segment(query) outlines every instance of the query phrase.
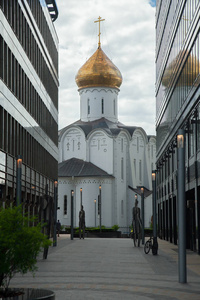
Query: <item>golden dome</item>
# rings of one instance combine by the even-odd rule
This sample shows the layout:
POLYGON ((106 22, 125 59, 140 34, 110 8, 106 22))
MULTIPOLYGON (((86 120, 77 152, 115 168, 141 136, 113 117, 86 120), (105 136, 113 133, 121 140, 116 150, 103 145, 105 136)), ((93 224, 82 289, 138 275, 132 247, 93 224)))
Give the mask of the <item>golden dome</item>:
MULTIPOLYGON (((197 57, 194 56, 190 54, 188 57, 187 62, 187 70, 185 67, 185 76, 187 77, 187 81, 185 82, 181 81, 177 84, 178 86, 182 85, 186 86, 192 86, 194 82, 194 81, 200 72, 200 66, 197 57)), ((172 76, 173 76, 175 68, 177 68, 177 61, 180 61, 182 57, 183 57, 189 54, 185 51, 180 51, 180 52, 176 58, 171 62, 165 71, 165 72, 162 79, 162 84, 166 87, 168 87, 169 84, 172 76)))
POLYGON ((103 51, 100 46, 99 46, 95 53, 93 54, 79 70, 77 74, 75 79, 76 83, 79 88, 80 89, 88 87, 97 87, 102 86, 106 87, 119 88, 122 82, 122 76, 120 71, 119 70, 106 55, 103 51))

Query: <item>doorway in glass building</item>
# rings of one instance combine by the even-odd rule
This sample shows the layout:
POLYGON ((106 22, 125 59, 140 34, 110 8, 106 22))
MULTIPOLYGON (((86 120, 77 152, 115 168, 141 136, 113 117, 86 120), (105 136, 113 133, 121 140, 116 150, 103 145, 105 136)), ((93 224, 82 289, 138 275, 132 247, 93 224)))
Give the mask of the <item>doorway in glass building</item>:
POLYGON ((186 192, 187 209, 186 207, 186 248, 191 250, 196 251, 196 232, 195 209, 195 189, 192 189, 186 192))

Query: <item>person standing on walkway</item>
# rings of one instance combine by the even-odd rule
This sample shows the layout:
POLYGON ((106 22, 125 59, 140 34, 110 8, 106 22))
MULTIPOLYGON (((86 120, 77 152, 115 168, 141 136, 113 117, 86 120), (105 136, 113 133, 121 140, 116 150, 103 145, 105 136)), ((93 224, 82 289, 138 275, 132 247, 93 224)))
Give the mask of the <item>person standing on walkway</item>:
POLYGON ((56 228, 58 236, 59 237, 60 232, 61 228, 61 224, 59 220, 58 220, 56 224, 56 228))
POLYGON ((82 230, 82 235, 84 240, 85 234, 85 212, 83 208, 83 204, 81 207, 80 213, 79 211, 79 237, 81 240, 81 232, 82 230))

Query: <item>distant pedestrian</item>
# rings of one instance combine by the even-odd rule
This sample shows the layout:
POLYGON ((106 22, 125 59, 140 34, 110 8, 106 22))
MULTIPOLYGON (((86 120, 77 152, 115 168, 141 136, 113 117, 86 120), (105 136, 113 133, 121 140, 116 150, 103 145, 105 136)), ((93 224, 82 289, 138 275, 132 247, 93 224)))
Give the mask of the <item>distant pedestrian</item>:
POLYGON ((83 204, 81 207, 80 213, 79 211, 79 237, 81 240, 81 232, 84 240, 85 234, 85 212, 83 208, 83 204))
POLYGON ((58 220, 56 224, 56 228, 58 236, 59 237, 60 232, 61 228, 61 224, 59 220, 58 220))

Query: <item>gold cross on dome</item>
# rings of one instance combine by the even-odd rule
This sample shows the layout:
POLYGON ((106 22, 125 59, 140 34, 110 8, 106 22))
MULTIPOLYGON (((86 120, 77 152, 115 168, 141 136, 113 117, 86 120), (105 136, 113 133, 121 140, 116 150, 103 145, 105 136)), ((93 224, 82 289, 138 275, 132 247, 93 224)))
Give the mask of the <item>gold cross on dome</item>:
POLYGON ((102 46, 101 45, 100 40, 101 31, 100 33, 100 22, 106 20, 104 19, 103 19, 99 16, 98 20, 93 22, 96 23, 98 22, 99 24, 99 35, 98 33, 99 38, 98 47, 102 46))

